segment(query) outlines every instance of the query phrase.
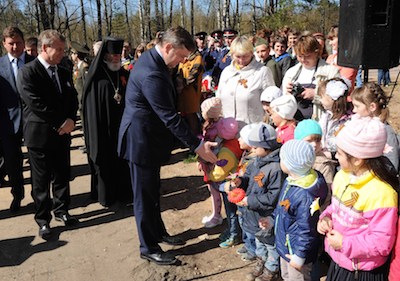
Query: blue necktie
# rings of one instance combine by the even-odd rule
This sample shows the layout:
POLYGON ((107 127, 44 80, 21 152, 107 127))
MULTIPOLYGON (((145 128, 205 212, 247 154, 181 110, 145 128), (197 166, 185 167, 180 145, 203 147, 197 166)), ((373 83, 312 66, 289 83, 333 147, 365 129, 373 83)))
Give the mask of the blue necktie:
POLYGON ((19 60, 18 58, 14 58, 12 61, 12 67, 15 80, 17 80, 18 68, 18 60, 19 60))

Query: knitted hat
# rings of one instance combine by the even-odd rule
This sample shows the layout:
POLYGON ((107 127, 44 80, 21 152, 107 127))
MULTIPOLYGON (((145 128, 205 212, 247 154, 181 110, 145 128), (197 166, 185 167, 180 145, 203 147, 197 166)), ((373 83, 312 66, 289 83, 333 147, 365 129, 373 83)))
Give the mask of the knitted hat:
POLYGON ((315 151, 312 145, 306 141, 294 139, 286 142, 282 147, 280 151, 280 157, 281 161, 288 170, 295 175, 300 176, 307 175, 309 170, 311 169, 316 157, 315 151))
POLYGON ((228 118, 224 118, 217 123, 217 129, 219 133, 222 138, 227 140, 231 140, 235 138, 238 131, 238 123, 234 118, 230 117, 228 118))
POLYGON ((252 146, 262 147, 268 149, 272 149, 276 147, 277 143, 277 135, 275 130, 271 125, 261 122, 260 122, 252 129, 248 137, 249 143, 252 146))
POLYGON ((294 95, 285 95, 273 100, 270 105, 270 106, 278 115, 287 120, 292 120, 297 110, 297 104, 296 99, 292 96, 294 95))
POLYGON ((202 111, 208 118, 213 119, 217 118, 221 116, 222 107, 220 99, 215 97, 211 97, 213 98, 209 98, 203 101, 201 105, 201 109, 202 111))
POLYGON ((351 121, 346 124, 340 131, 336 138, 336 143, 339 148, 356 158, 362 159, 375 158, 381 156, 387 142, 387 135, 385 126, 378 117, 370 118, 372 117, 361 117, 358 113, 352 116, 351 121))
POLYGON ((260 101, 263 102, 269 102, 269 103, 283 95, 282 91, 277 87, 275 86, 269 86, 271 87, 267 87, 262 93, 260 97, 260 101))
POLYGON ((254 124, 250 124, 243 127, 240 132, 240 136, 243 140, 248 146, 252 146, 251 145, 249 142, 249 137, 250 133, 252 130, 257 124, 258 123, 252 123, 254 124))
POLYGON ((322 136, 322 131, 321 127, 317 121, 309 119, 305 119, 298 123, 295 129, 294 134, 294 138, 300 140, 301 140, 310 135, 316 134, 322 136))

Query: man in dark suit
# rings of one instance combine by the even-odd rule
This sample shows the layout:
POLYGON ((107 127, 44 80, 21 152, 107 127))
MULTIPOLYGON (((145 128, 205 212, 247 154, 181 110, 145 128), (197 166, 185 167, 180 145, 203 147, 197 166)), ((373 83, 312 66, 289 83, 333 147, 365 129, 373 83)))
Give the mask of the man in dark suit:
POLYGON ((24 51, 25 44, 23 34, 17 27, 7 27, 3 32, 3 45, 7 51, 6 55, 0 58, 0 142, 3 147, 6 169, 9 176, 11 191, 14 197, 9 210, 14 212, 20 209, 21 201, 24 197, 24 190, 22 170, 22 165, 23 157, 21 149, 22 139, 22 109, 20 100, 16 85, 16 80, 19 68, 34 59, 34 57, 27 55, 24 51))
POLYGON ((70 133, 75 127, 77 104, 77 93, 72 83, 69 71, 56 65, 63 59, 65 47, 65 38, 55 30, 47 30, 40 33, 38 46, 39 56, 32 62, 19 70, 17 82, 17 87, 23 101, 23 116, 24 120, 23 131, 31 166, 32 190, 36 208, 35 219, 39 226, 39 236, 45 239, 49 238, 51 234, 49 224, 52 217, 50 213, 52 209, 56 220, 63 222, 67 225, 73 225, 77 223, 76 219, 69 215, 68 210, 70 198, 69 182, 70 170, 70 133), (53 200, 50 199, 50 182, 52 186, 53 200))
POLYGON ((175 105, 176 93, 169 69, 174 67, 197 48, 192 37, 183 27, 176 27, 166 31, 158 44, 153 48, 143 53, 136 63, 130 75, 126 95, 126 104, 120 127, 119 135, 118 150, 120 156, 129 161, 134 197, 134 210, 140 242, 141 258, 154 262, 161 265, 173 264, 177 261, 173 255, 163 252, 158 243, 163 243, 171 245, 182 245, 186 243, 179 238, 169 236, 161 217, 160 208, 160 166, 169 160, 171 150, 174 139, 174 135, 204 159, 214 163, 217 159, 209 147, 217 143, 202 143, 190 130, 177 111, 175 105))

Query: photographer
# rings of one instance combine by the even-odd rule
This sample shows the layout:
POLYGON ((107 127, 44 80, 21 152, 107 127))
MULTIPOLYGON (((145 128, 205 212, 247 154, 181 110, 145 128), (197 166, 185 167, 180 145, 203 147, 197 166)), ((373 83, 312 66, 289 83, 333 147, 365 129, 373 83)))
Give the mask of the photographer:
POLYGON ((317 86, 323 81, 340 76, 338 68, 327 64, 324 60, 319 58, 322 51, 322 47, 314 37, 310 35, 304 35, 299 38, 294 47, 297 58, 300 63, 290 68, 286 73, 283 79, 282 88, 284 94, 293 94, 296 98, 298 105, 298 110, 294 118, 299 121, 311 118, 318 120, 323 111, 319 101, 319 98, 316 94, 317 86))

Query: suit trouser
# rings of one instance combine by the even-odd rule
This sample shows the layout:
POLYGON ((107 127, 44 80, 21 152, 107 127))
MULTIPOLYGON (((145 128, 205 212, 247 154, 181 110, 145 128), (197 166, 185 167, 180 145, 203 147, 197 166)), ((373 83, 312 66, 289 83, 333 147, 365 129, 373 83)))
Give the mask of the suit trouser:
POLYGON ((160 206, 160 166, 148 167, 140 166, 134 163, 129 162, 133 192, 134 202, 134 211, 140 242, 140 251, 145 254, 149 254, 161 251, 161 248, 158 244, 162 236, 167 234, 164 224, 161 217, 160 206))
POLYGON ((22 165, 23 161, 23 157, 21 148, 22 142, 22 135, 20 133, 12 135, 1 135, 1 141, 3 149, 6 169, 9 177, 11 188, 11 192, 16 200, 21 200, 24 198, 23 168, 22 165))
POLYGON ((67 213, 70 199, 69 177, 70 173, 70 153, 69 146, 60 145, 55 148, 49 149, 28 148, 28 153, 31 167, 32 189, 32 195, 34 199, 36 208, 35 219, 39 226, 43 226, 45 224, 50 222, 52 217, 50 213, 52 209, 55 215, 61 215, 67 213), (53 199, 50 198, 50 182, 52 186, 53 199))

